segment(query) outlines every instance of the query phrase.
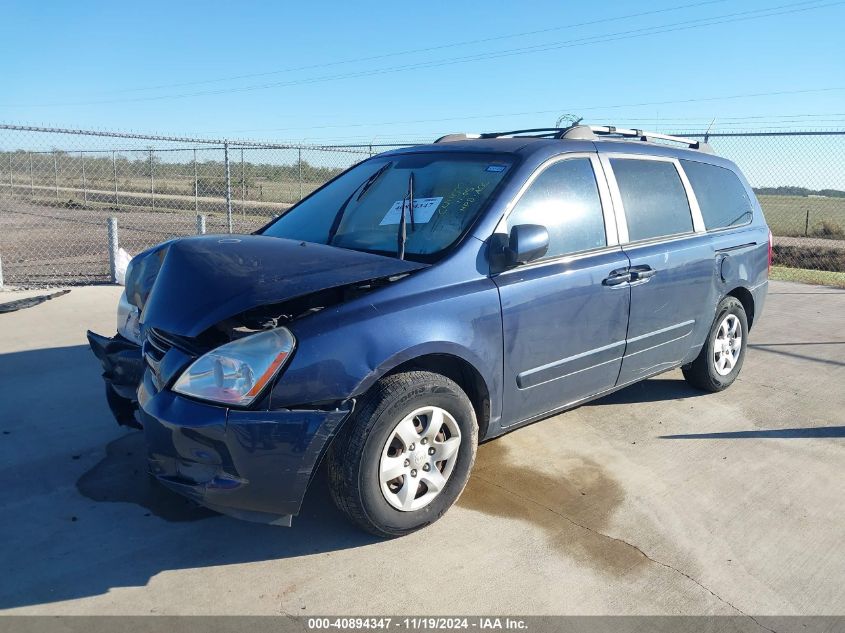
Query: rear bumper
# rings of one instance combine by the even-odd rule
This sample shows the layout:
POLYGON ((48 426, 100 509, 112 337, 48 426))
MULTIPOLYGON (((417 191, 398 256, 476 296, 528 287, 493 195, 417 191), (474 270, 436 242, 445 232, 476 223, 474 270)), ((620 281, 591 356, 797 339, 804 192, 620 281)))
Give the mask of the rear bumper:
POLYGON ((754 303, 754 322, 756 323, 761 315, 766 302, 769 284, 768 280, 751 289, 751 291, 754 303))
POLYGON ((88 331, 87 336, 90 347, 103 366, 103 378, 105 383, 107 402, 119 425, 140 429, 140 425, 135 416, 137 408, 137 388, 142 379, 144 368, 140 346, 118 334, 113 339, 88 331))
POLYGON ((138 390, 139 410, 147 445, 150 472, 164 485, 211 509, 243 519, 289 526, 291 517, 297 514, 312 476, 337 429, 350 413, 352 407, 327 410, 248 411, 229 409, 185 398, 167 390, 157 391, 150 373, 146 372, 138 390))

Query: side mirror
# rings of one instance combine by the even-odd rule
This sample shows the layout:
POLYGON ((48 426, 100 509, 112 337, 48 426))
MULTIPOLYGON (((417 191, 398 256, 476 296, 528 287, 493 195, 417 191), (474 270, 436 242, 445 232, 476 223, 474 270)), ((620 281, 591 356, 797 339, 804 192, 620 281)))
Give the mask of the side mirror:
POLYGON ((511 266, 530 262, 540 258, 548 252, 549 242, 549 235, 547 229, 542 225, 524 224, 511 227, 506 254, 506 261, 511 266))
POLYGON ((499 234, 494 234, 490 242, 490 263, 495 273, 520 264, 524 264, 536 260, 546 254, 549 246, 549 237, 547 229, 542 225, 525 224, 512 227, 509 235, 499 234))

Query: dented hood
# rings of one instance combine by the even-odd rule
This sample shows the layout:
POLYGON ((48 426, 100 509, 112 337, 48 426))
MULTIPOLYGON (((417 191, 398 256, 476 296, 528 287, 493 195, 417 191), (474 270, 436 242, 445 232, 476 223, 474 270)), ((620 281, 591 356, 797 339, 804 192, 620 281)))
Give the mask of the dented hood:
POLYGON ((282 302, 322 290, 410 272, 427 266, 419 263, 324 245, 256 235, 222 236, 218 235, 186 238, 171 242, 155 253, 160 265, 157 275, 147 277, 153 285, 143 306, 142 319, 144 324, 179 336, 194 337, 221 321, 255 307, 282 302))

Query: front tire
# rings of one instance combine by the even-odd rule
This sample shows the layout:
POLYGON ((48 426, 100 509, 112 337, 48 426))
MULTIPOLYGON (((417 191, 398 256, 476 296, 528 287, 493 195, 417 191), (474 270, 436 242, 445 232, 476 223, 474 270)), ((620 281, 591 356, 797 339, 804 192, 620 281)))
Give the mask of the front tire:
POLYGON ((328 456, 329 485, 334 502, 354 523, 371 533, 386 538, 404 535, 433 523, 451 507, 464 489, 475 459, 478 437, 478 428, 474 410, 467 396, 455 382, 441 375, 423 371, 410 371, 385 377, 366 393, 330 449, 328 456))
POLYGON ((733 296, 727 296, 717 306, 716 316, 712 325, 706 342, 695 361, 682 369, 684 377, 690 385, 709 392, 716 392, 724 390, 736 380, 743 364, 748 338, 748 323, 743 304, 733 296))

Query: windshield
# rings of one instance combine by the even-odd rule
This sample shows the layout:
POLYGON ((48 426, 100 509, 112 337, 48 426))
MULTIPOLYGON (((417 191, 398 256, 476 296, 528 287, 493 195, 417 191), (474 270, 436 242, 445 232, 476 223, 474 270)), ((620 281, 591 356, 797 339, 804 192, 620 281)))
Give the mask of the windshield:
POLYGON ((396 155, 373 158, 355 166, 304 200, 262 231, 264 235, 318 243, 394 256, 400 252, 400 240, 403 244, 406 259, 429 261, 456 242, 468 229, 498 186, 511 170, 513 158, 506 155, 461 154, 446 152, 396 155), (404 235, 401 220, 403 210, 405 217, 404 235))

